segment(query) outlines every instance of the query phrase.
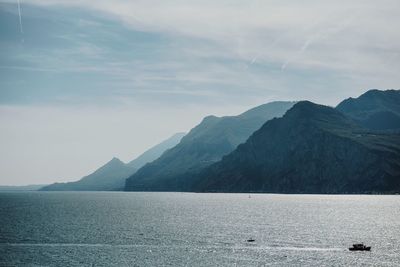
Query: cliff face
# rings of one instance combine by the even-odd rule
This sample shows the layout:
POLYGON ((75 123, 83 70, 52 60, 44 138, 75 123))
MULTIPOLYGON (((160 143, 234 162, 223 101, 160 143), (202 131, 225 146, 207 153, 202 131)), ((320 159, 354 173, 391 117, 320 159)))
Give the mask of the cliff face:
POLYGON ((247 141, 220 161, 206 169, 197 176, 197 181, 192 188, 193 191, 241 192, 311 193, 357 193, 380 192, 400 192, 400 136, 387 134, 371 134, 359 127, 339 112, 331 108, 314 104, 310 102, 300 102, 287 112, 284 117, 269 121, 259 130, 254 133, 247 141))
POLYGON ((373 130, 400 130, 400 90, 387 90, 383 91, 377 90, 371 90, 356 98, 350 98, 341 102, 336 108, 338 110, 350 117, 366 128, 373 130))
POLYGON ((165 152, 161 157, 138 170, 134 175, 127 179, 125 190, 130 191, 184 191, 189 190, 193 182, 190 178, 206 167, 220 160, 225 155, 231 152, 240 144, 244 142, 253 132, 261 127, 267 120, 281 116, 295 103, 291 102, 274 102, 257 107, 237 116, 221 117, 210 116, 205 118, 202 122, 190 131, 181 141, 178 145, 165 152))

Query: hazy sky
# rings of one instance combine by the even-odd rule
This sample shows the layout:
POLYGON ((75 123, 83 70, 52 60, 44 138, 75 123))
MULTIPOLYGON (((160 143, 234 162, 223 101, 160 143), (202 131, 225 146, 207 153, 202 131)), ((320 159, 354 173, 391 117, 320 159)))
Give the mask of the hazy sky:
POLYGON ((91 172, 115 156, 124 161, 129 161, 151 146, 180 131, 188 131, 209 114, 222 115, 237 114, 253 106, 275 100, 298 100, 305 99, 324 104, 335 105, 345 98, 358 95, 370 88, 388 89, 400 87, 400 0, 310 1, 286 0, 234 0, 170 1, 158 0, 128 1, 50 0, 20 1, 20 10, 16 1, 0 1, 0 184, 28 184, 75 180, 91 172))

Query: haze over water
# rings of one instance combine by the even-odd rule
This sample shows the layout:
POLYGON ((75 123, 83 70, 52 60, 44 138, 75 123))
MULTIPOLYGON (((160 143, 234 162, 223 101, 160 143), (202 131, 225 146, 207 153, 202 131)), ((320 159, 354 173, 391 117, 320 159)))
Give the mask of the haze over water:
POLYGON ((21 193, 0 193, 0 266, 203 266, 291 266, 400 266, 400 196, 339 195, 216 194, 168 193, 124 193, 120 192, 74 193, 25 192, 21 193), (372 247, 372 252, 350 252, 347 248, 356 242, 364 242, 372 247), (254 243, 245 242, 250 238, 256 239, 254 243))

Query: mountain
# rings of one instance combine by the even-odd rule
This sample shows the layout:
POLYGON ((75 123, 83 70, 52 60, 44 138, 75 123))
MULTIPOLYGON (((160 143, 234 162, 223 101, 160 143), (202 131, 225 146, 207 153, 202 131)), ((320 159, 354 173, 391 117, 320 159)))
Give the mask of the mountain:
POLYGON ((194 128, 183 138, 179 144, 164 153, 161 157, 138 170, 137 172, 127 179, 125 190, 130 191, 178 191, 187 190, 191 183, 190 178, 204 168, 220 160, 225 155, 231 152, 240 144, 244 142, 253 132, 261 127, 266 121, 275 117, 282 116, 287 110, 293 106, 294 102, 272 102, 249 110, 237 116, 229 116, 223 117, 209 116, 203 119, 201 123, 194 128))
POLYGON ((153 161, 162 155, 162 153, 178 144, 180 141, 185 135, 185 133, 177 133, 172 136, 166 140, 155 146, 149 149, 145 152, 135 159, 126 164, 134 169, 138 169, 145 165, 145 164, 153 161))
POLYGON ((121 190, 124 186, 126 178, 137 170, 132 167, 128 166, 117 158, 113 158, 113 159, 101 167, 91 174, 82 178, 79 181, 63 183, 56 183, 46 186, 41 189, 43 191, 108 191, 121 190))
POLYGON ((44 184, 42 185, 38 185, 34 184, 36 185, 30 185, 14 186, 4 185, 0 186, 0 191, 36 191, 45 186, 44 184))
POLYGON ((178 143, 184 135, 184 133, 178 133, 146 151, 137 158, 126 164, 116 158, 114 158, 91 174, 75 182, 61 183, 55 183, 41 188, 42 191, 107 191, 122 190, 124 187, 126 178, 133 174, 137 169, 150 162, 156 159, 164 152, 178 143))
POLYGON ((350 98, 343 101, 335 108, 352 118, 366 128, 374 130, 400 130, 400 90, 387 90, 383 91, 374 89, 375 90, 370 90, 357 98, 350 98))
POLYGON ((205 192, 263 192, 286 193, 363 193, 378 192, 387 193, 400 192, 400 134, 373 133, 368 132, 341 113, 332 108, 304 101, 296 104, 281 118, 271 120, 266 123, 243 144, 220 161, 205 169, 196 177, 197 181, 191 190, 205 192))

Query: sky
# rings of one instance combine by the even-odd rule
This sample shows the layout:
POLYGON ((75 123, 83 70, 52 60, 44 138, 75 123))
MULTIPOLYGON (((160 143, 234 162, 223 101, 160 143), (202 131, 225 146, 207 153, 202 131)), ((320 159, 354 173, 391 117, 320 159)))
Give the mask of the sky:
POLYGON ((306 1, 284 0, 228 0, 112 1, 66 0, 0 1, 0 185, 43 184, 75 180, 90 173, 115 156, 126 162, 177 132, 187 132, 208 115, 235 115, 255 106, 275 100, 307 100, 332 106, 349 97, 356 97, 369 89, 398 89, 400 82, 400 15, 400 4, 398 0, 306 1))

